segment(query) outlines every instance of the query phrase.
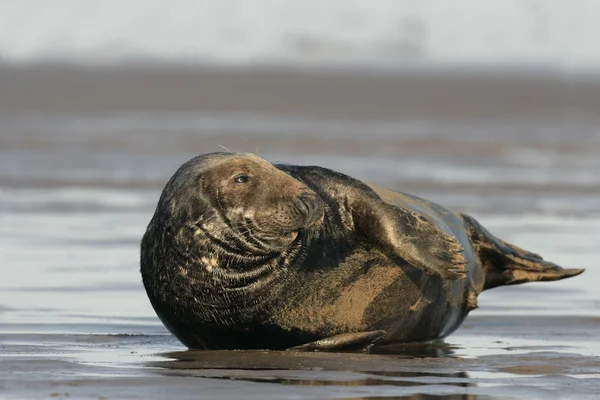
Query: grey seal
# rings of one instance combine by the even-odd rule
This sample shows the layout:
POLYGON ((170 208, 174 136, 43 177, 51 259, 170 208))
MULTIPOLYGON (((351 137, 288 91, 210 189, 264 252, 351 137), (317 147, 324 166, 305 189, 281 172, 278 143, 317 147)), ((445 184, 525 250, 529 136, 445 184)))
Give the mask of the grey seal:
POLYGON ((482 291, 504 285, 563 279, 580 274, 584 270, 561 268, 536 254, 500 240, 480 225, 474 218, 412 195, 386 190, 323 167, 272 164, 252 154, 210 153, 193 158, 180 167, 165 187, 141 244, 141 275, 151 304, 164 325, 185 345, 194 349, 269 349, 334 350, 366 348, 373 345, 430 340, 445 337, 458 328, 469 312, 477 307, 477 297, 482 291))

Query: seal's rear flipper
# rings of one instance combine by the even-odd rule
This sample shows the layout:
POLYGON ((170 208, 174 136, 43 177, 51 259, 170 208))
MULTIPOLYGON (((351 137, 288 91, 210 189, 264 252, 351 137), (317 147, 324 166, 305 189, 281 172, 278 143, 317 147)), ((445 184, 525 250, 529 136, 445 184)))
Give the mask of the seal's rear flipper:
POLYGON ((379 331, 374 331, 354 333, 341 334, 290 348, 289 351, 325 351, 366 349, 374 345, 378 341, 385 337, 387 333, 381 330, 379 331))
POLYGON ((585 269, 571 269, 563 268, 553 263, 546 261, 539 255, 520 248, 520 247, 507 243, 497 238, 488 231, 473 218, 465 214, 462 214, 466 229, 470 234, 474 247, 479 253, 486 275, 485 284, 483 290, 489 289, 499 286, 538 281, 553 281, 567 278, 581 274, 585 269))

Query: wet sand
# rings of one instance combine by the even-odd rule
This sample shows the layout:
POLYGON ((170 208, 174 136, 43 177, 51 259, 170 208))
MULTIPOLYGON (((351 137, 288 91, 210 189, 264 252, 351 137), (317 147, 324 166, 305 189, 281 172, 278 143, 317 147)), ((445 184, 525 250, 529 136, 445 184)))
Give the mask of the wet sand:
POLYGON ((164 398, 343 398, 484 399, 494 398, 595 399, 600 391, 600 268, 600 85, 599 81, 562 75, 526 73, 500 76, 489 72, 372 73, 346 70, 230 70, 181 68, 83 68, 56 66, 0 69, 0 391, 1 398, 164 398), (272 161, 324 165, 391 188, 411 192, 474 215, 494 233, 568 267, 588 268, 583 276, 564 281, 495 289, 480 296, 480 306, 456 333, 438 343, 381 349, 374 354, 304 354, 269 352, 188 352, 162 327, 147 301, 138 271, 138 244, 164 184, 177 167, 195 154, 219 150, 222 145, 234 151, 253 151, 272 161))

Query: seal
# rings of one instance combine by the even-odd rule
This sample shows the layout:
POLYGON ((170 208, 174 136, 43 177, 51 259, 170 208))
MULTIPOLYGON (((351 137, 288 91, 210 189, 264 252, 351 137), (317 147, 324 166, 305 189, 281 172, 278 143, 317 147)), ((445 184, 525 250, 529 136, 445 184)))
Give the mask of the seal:
POLYGON ((496 238, 473 218, 412 195, 383 189, 331 170, 315 166, 274 165, 252 154, 211 153, 196 157, 182 165, 166 185, 141 243, 141 275, 151 304, 164 325, 185 345, 194 349, 283 349, 316 350, 359 349, 373 345, 430 340, 444 337, 454 331, 477 305, 477 297, 482 291, 503 285, 562 279, 580 274, 584 270, 562 268, 534 254, 496 238))

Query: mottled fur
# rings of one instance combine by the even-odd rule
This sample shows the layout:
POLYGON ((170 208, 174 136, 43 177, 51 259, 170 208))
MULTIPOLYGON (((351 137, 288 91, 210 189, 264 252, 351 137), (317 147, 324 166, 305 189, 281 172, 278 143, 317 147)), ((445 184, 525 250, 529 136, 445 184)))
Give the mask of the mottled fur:
POLYGON ((226 349, 270 348, 331 349, 346 347, 362 347, 371 343, 422 341, 444 337, 456 329, 471 310, 477 307, 477 296, 482 290, 500 285, 539 280, 560 279, 578 274, 582 270, 566 270, 544 261, 538 256, 501 241, 482 228, 473 218, 413 196, 385 190, 324 168, 270 164, 256 156, 247 154, 213 153, 194 158, 180 168, 165 187, 155 213, 142 240, 141 269, 144 284, 152 305, 165 326, 189 348, 226 349))

